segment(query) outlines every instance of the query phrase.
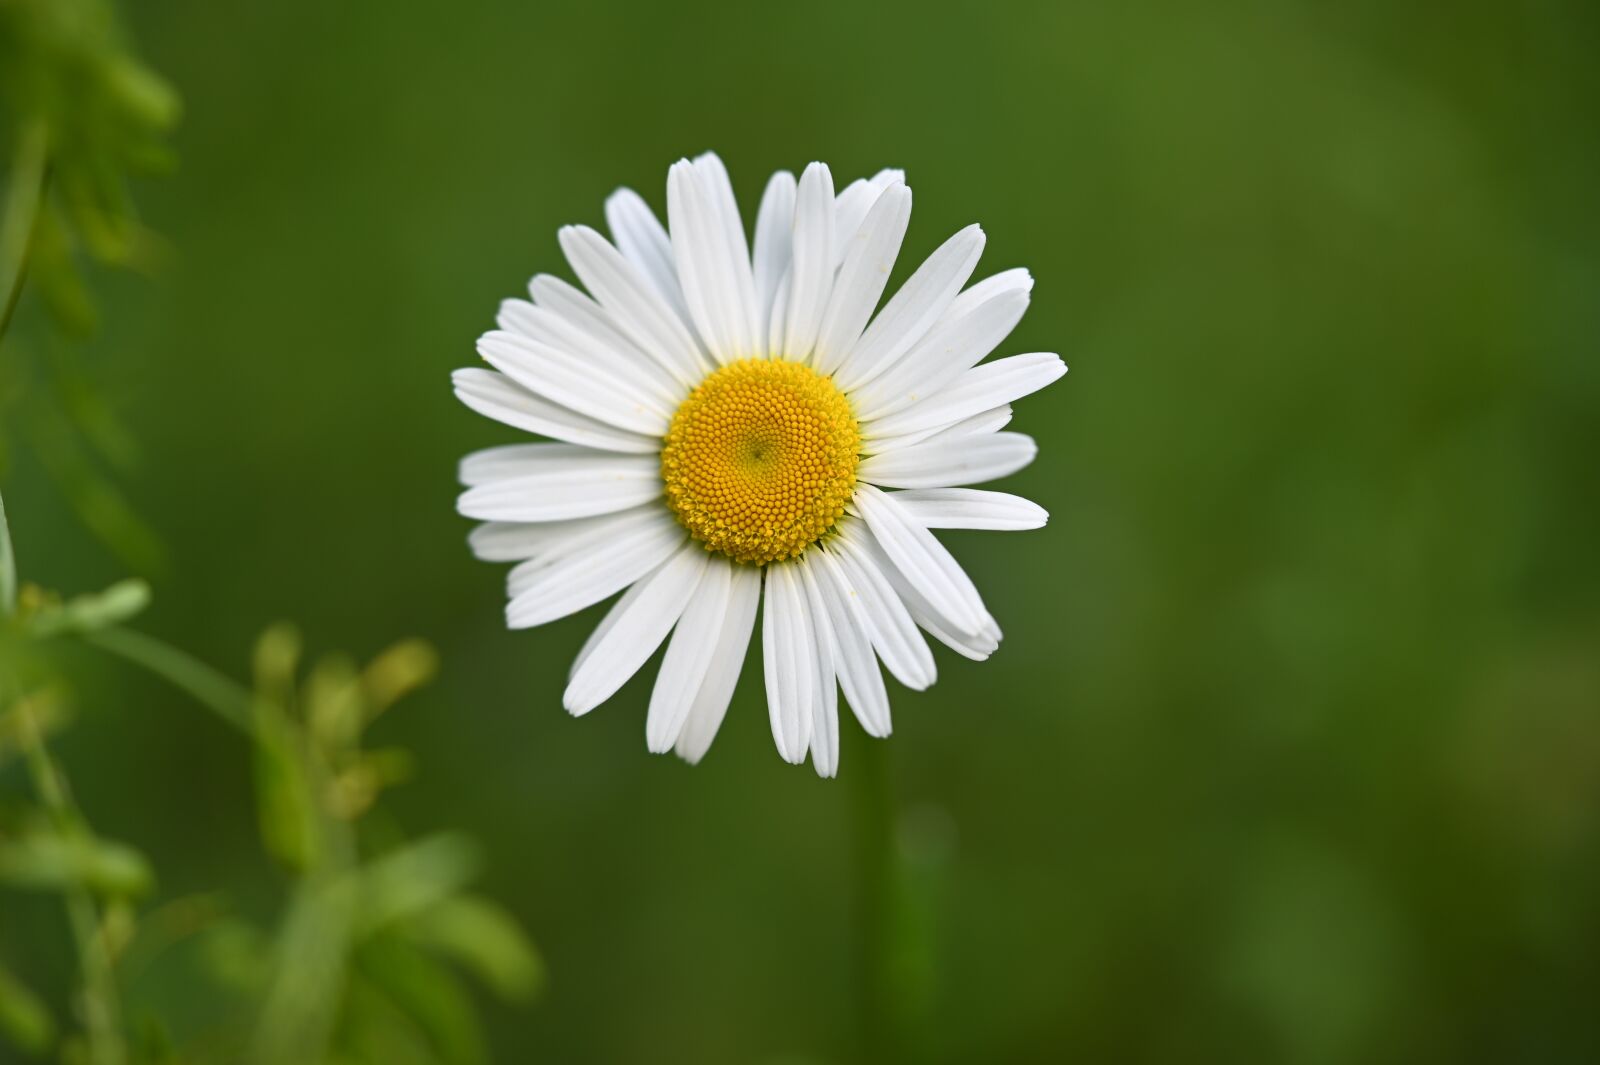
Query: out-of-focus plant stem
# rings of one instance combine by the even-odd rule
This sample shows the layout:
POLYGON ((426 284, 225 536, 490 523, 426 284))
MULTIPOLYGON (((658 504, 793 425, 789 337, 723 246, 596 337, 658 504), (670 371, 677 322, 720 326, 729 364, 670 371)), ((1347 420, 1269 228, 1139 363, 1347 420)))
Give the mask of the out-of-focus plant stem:
MULTIPOLYGON (((4 339, 22 290, 35 228, 48 177, 48 131, 43 121, 35 120, 23 124, 19 131, 3 211, 0 215, 0 301, 0 340, 4 339)), ((0 498, 0 617, 10 617, 15 611, 17 578, 14 555, 3 500, 0 498)))
MULTIPOLYGON (((325 815, 319 817, 318 847, 310 865, 297 882, 276 948, 281 958, 259 1015, 249 1060, 254 1065, 291 1065, 324 1058, 332 1037, 352 944, 357 899, 351 874, 357 863, 356 843, 350 824, 325 815)), ((321 766, 311 765, 319 792, 327 785, 321 766)))
MULTIPOLYGON (((123 1065, 128 1059, 121 1027, 119 996, 111 957, 103 935, 96 900, 83 885, 74 885, 64 895, 69 923, 78 953, 82 977, 82 1009, 90 1065, 123 1065)), ((58 831, 68 836, 84 833, 84 824, 72 801, 66 782, 46 747, 42 733, 23 698, 18 701, 22 740, 31 780, 58 831)))
POLYGON ((879 1065, 898 1065, 904 1059, 897 1042, 896 1005, 892 987, 891 951, 896 841, 894 804, 887 744, 871 739, 862 745, 858 766, 852 773, 852 811, 856 850, 855 865, 855 908, 858 1026, 862 1061, 879 1065))
MULTIPOLYGON (((323 1058, 331 1038, 352 941, 356 900, 352 875, 357 866, 356 842, 351 824, 320 809, 316 816, 315 844, 298 879, 277 946, 280 962, 262 1007, 249 1059, 255 1065, 294 1065, 323 1058)), ((255 694, 193 656, 154 637, 115 625, 85 634, 84 640, 171 682, 257 744, 269 736, 288 743, 310 776, 310 794, 323 797, 332 789, 328 771, 310 740, 268 691, 255 694)))
POLYGON ((33 236, 49 173, 48 129, 42 120, 35 119, 22 124, 18 134, 11 171, 7 184, 4 212, 0 219, 0 301, 0 339, 6 333, 23 287, 33 236))
POLYGON ((182 689, 228 724, 248 736, 253 737, 256 731, 252 710, 252 696, 247 690, 225 675, 184 651, 151 636, 119 626, 112 626, 85 635, 86 642, 130 661, 182 689))

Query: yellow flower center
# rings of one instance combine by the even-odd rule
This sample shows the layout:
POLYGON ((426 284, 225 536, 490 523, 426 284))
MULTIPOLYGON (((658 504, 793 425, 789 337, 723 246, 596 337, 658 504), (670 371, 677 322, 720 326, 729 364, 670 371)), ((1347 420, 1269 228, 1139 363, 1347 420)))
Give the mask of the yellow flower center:
POLYGON ((793 557, 824 535, 841 516, 854 488, 860 438, 857 422, 845 397, 828 378, 797 362, 745 358, 714 371, 684 400, 672 418, 660 459, 668 503, 680 523, 708 548, 741 562, 757 564, 793 557))

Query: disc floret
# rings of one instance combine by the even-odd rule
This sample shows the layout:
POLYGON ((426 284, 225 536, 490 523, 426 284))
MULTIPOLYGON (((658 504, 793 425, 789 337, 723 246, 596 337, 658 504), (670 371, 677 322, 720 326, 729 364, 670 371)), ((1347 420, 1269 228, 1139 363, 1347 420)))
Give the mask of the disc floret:
POLYGON ((690 533, 708 548, 743 563, 760 564, 795 557, 827 533, 841 517, 854 489, 861 441, 858 425, 849 403, 830 378, 801 363, 752 358, 733 362, 711 373, 678 407, 665 437, 660 463, 669 507, 690 533))

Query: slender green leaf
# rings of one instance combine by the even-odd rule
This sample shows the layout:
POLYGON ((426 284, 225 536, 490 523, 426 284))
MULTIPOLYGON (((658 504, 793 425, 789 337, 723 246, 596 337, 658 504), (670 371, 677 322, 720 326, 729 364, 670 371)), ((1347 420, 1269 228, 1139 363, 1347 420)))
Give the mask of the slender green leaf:
POLYGON ((456 834, 438 834, 407 845, 369 863, 359 873, 359 933, 370 934, 391 924, 412 918, 439 904, 461 890, 477 874, 480 864, 479 849, 471 840, 456 834))
POLYGON ((43 825, 33 825, 19 835, 0 840, 0 882, 16 887, 46 890, 64 890, 83 887, 103 896, 137 896, 146 893, 153 883, 153 875, 147 860, 132 847, 80 833, 62 831, 43 825))
POLYGON ((411 940, 464 966, 502 998, 515 1001, 529 999, 542 988, 546 974, 541 956, 514 917, 500 905, 470 892, 445 899, 410 922, 405 931, 411 940))
POLYGON ((88 642, 139 665, 184 690, 232 726, 248 734, 254 733, 250 693, 226 676, 175 647, 142 633, 112 626, 87 634, 88 642))
POLYGON ((19 128, 3 211, 0 215, 0 338, 5 333, 21 293, 40 213, 40 207, 49 171, 49 130, 43 119, 35 119, 19 128))
POLYGON ((392 936, 380 936, 363 946, 357 957, 361 976, 396 1006, 398 1011, 419 1028, 436 1058, 447 1065, 476 1065, 486 1060, 485 1040, 473 1004, 454 974, 408 944, 392 936))
POLYGON ((37 636, 46 637, 72 633, 92 633, 120 623, 140 613, 150 602, 150 588, 143 580, 129 579, 118 582, 101 592, 78 596, 62 604, 43 607, 29 618, 28 627, 37 636))

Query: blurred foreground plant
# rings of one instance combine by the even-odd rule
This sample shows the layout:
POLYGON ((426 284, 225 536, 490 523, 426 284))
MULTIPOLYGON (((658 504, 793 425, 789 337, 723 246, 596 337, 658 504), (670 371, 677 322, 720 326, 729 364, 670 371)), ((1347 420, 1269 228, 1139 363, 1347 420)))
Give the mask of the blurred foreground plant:
POLYGON ((0 0, 0 155, 7 177, 0 209, 0 336, 5 334, 20 305, 26 277, 53 328, 35 331, 24 344, 14 336, 0 361, 0 471, 19 440, 30 448, 91 531, 137 571, 150 572, 160 565, 159 543, 100 465, 126 470, 138 460, 136 444, 117 419, 114 407, 80 365, 75 343, 93 332, 98 318, 83 274, 86 262, 145 269, 159 258, 160 243, 140 222, 129 191, 130 177, 169 170, 174 160, 165 140, 181 109, 174 89, 134 56, 107 0, 0 0))
MULTIPOLYGON (((406 776, 412 762, 404 750, 366 748, 362 737, 379 716, 435 673, 435 652, 418 640, 398 643, 361 669, 344 656, 327 656, 300 676, 300 642, 293 628, 277 625, 262 636, 254 654, 254 689, 247 689, 176 649, 121 625, 149 599, 141 582, 126 582, 95 596, 63 601, 29 586, 0 623, 0 766, 16 758, 25 764, 35 801, 0 824, 0 886, 57 893, 65 902, 78 960, 77 1030, 58 1037, 55 1016, 18 978, 0 966, 0 1034, 25 1051, 40 1055, 59 1044, 63 1060, 94 1063, 248 1061, 266 1065, 306 1065, 324 1061, 473 1063, 486 1057, 477 1015, 460 973, 469 972, 505 999, 526 1000, 542 982, 542 963, 518 925, 504 909, 466 889, 480 866, 476 848, 462 836, 444 833, 406 841, 390 826, 367 834, 362 827, 384 789, 406 776), (207 1030, 202 1046, 173 1045, 160 1018, 139 1018, 137 1040, 125 1021, 118 967, 125 954, 149 955, 173 945, 170 922, 141 922, 136 903, 152 891, 153 877, 146 859, 130 847, 99 838, 73 801, 65 774, 48 749, 48 737, 68 722, 60 678, 51 678, 42 647, 57 640, 77 640, 133 661, 183 688, 251 741, 262 845, 291 877, 283 912, 272 931, 224 913, 213 900, 177 900, 200 916, 185 932, 200 941, 206 976, 240 1007, 219 1012, 238 1021, 207 1030)), ((0 550, 10 550, 1 525, 0 550)))
MULTIPOLYGON (((542 963, 510 914, 467 889, 480 864, 476 848, 462 835, 439 834, 412 841, 370 817, 382 792, 409 772, 409 754, 364 746, 368 726, 436 671, 435 653, 419 641, 399 643, 364 667, 331 655, 301 673, 299 637, 286 625, 269 629, 256 647, 253 687, 245 687, 169 645, 121 626, 149 602, 143 581, 125 581, 97 594, 68 599, 19 582, 4 501, 0 499, 0 790, 18 769, 28 797, 0 796, 0 888, 57 895, 64 903, 75 952, 74 992, 67 1019, 0 960, 0 1047, 74 1064, 252 1062, 261 1065, 472 1063, 484 1060, 484 1043, 463 970, 506 999, 526 999, 542 982, 542 963), (250 744, 262 845, 289 877, 281 915, 266 929, 229 912, 218 897, 183 898, 141 911, 156 886, 150 863, 135 849, 96 834, 50 744, 70 722, 70 685, 55 650, 71 642, 109 651, 171 680, 235 728, 250 744), (184 978, 186 999, 225 998, 199 1036, 180 1036, 164 1017, 128 1007, 127 993, 152 959, 187 941, 205 963, 184 978)), ((129 176, 170 166, 165 136, 178 116, 178 98, 162 79, 132 57, 106 0, 0 0, 0 158, 7 174, 0 209, 0 470, 5 471, 13 432, 25 442, 95 534, 137 571, 156 568, 159 545, 97 464, 130 465, 136 448, 75 358, 71 342, 92 332, 96 316, 82 275, 85 260, 117 266, 148 265, 158 244, 137 220, 127 188, 129 176), (30 280, 50 325, 24 345, 10 329, 30 280)))

